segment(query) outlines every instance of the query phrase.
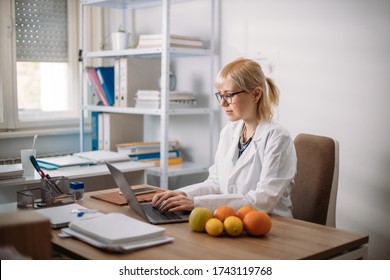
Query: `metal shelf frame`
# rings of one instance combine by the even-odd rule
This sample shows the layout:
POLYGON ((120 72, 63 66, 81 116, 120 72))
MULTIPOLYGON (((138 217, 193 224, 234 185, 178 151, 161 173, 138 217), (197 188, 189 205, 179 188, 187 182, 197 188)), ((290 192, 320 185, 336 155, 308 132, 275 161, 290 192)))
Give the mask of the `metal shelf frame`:
MULTIPOLYGON (((180 168, 176 166, 168 166, 168 148, 169 138, 168 131, 170 120, 170 116, 179 115, 209 115, 210 139, 210 157, 209 161, 210 165, 212 161, 213 142, 211 130, 214 123, 214 99, 211 94, 209 98, 209 106, 205 108, 169 108, 169 84, 170 62, 172 58, 183 56, 210 56, 210 77, 213 77, 215 69, 214 62, 216 30, 215 14, 216 12, 216 0, 210 0, 211 10, 210 48, 206 49, 174 48, 169 47, 171 8, 171 4, 179 2, 190 2, 195 0, 80 0, 80 61, 81 66, 80 73, 80 100, 81 104, 80 129, 80 151, 84 151, 85 117, 85 112, 107 112, 129 114, 155 115, 160 116, 160 126, 161 132, 160 149, 161 153, 160 166, 151 169, 147 172, 153 175, 160 176, 160 187, 164 188, 168 188, 168 177, 174 176, 190 174, 202 172, 207 172, 208 166, 202 166, 192 163, 184 163, 180 168), (152 57, 161 57, 161 109, 150 109, 126 107, 92 106, 84 103, 84 89, 83 82, 86 78, 83 70, 86 66, 84 62, 85 58, 108 58, 123 57, 130 56, 145 58, 152 57), (97 6, 105 8, 123 9, 123 21, 126 27, 128 11, 132 9, 144 8, 161 5, 162 11, 162 38, 163 44, 161 48, 149 48, 118 50, 91 51, 85 51, 84 46, 84 8, 90 6, 97 6)), ((210 88, 210 92, 214 89, 210 88)))

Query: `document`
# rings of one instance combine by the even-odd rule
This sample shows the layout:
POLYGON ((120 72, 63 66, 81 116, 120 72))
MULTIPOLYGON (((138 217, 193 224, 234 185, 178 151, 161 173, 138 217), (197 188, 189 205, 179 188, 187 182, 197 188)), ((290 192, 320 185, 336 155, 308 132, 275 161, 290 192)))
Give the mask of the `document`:
POLYGON ((122 153, 115 152, 111 151, 101 150, 94 150, 96 151, 92 151, 75 153, 74 152, 73 156, 92 161, 98 163, 104 163, 105 161, 113 163, 114 162, 119 162, 128 161, 130 160, 128 156, 122 153))
POLYGON ((88 213, 89 209, 83 206, 79 205, 75 203, 71 203, 73 204, 43 208, 35 210, 38 213, 50 219, 51 227, 56 229, 59 228, 67 227, 71 221, 76 220, 84 220, 97 217, 104 214, 98 212, 88 213), (85 215, 79 215, 83 212, 87 213, 85 215))
POLYGON ((23 169, 21 165, 22 164, 11 164, 9 165, 0 165, 0 179, 7 179, 19 177, 23 176, 23 169))
POLYGON ((96 161, 89 159, 79 157, 77 156, 67 155, 65 156, 48 157, 44 158, 37 158, 37 163, 44 168, 50 169, 51 165, 53 167, 51 169, 69 166, 86 165, 91 165, 96 164, 96 161))
POLYGON ((123 252, 136 249, 153 246, 169 242, 171 242, 173 238, 165 236, 165 228, 153 225, 130 217, 120 213, 110 213, 91 219, 79 220, 72 220, 68 228, 62 229, 63 233, 73 236, 87 243, 100 248, 111 251, 123 252))

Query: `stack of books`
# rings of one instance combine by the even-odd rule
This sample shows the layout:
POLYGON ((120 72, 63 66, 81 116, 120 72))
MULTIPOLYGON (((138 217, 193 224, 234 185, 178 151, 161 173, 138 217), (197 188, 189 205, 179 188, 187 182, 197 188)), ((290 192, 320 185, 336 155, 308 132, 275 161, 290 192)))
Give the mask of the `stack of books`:
POLYGON ((0 165, 0 180, 3 179, 10 179, 20 177, 22 177, 24 171, 21 164, 10 164, 8 165, 0 165))
MULTIPOLYGON (((128 155, 131 161, 154 162, 157 166, 160 165, 160 142, 130 142, 128 143, 124 143, 116 145, 118 153, 122 153, 128 155)), ((169 141, 168 164, 180 164, 183 162, 182 155, 179 149, 179 145, 178 141, 169 141)))
MULTIPOLYGON (((169 42, 170 40, 170 47, 185 48, 205 48, 204 42, 199 38, 201 37, 192 36, 174 35, 170 35, 169 42)), ((162 47, 162 34, 143 34, 139 36, 139 40, 137 48, 143 48, 162 47)))
MULTIPOLYGON (((135 107, 142 108, 151 108, 156 109, 161 108, 161 95, 160 91, 154 90, 138 90, 135 97, 135 107)), ((195 106, 197 104, 197 100, 192 93, 184 92, 180 92, 174 91, 169 93, 169 108, 178 108, 195 106)))

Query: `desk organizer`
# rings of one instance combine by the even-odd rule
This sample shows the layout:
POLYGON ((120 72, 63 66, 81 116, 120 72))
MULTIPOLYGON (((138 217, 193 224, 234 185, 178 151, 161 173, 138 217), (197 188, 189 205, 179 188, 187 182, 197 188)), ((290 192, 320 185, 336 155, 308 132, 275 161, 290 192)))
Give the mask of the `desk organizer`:
POLYGON ((17 191, 17 208, 38 208, 54 206, 66 204, 74 202, 74 196, 70 195, 69 182, 69 178, 61 176, 63 177, 56 177, 48 179, 43 177, 41 180, 41 187, 39 188, 28 189, 17 191))

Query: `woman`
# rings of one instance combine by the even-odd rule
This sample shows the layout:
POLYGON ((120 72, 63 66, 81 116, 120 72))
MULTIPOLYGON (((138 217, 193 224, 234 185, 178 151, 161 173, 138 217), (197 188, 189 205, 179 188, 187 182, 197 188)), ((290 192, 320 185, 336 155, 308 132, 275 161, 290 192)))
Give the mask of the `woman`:
POLYGON ((151 202, 164 211, 177 211, 186 210, 190 211, 195 207, 206 207, 212 210, 222 205, 231 205, 235 210, 245 205, 251 205, 264 212, 286 216, 292 216, 290 195, 294 184, 294 178, 296 171, 296 155, 293 142, 288 132, 272 119, 272 108, 278 104, 279 98, 279 91, 272 80, 265 77, 260 66, 255 62, 249 59, 239 58, 229 63, 220 70, 215 82, 215 86, 218 90, 216 97, 226 114, 230 122, 222 129, 214 163, 209 170, 209 176, 204 182, 192 185, 173 191, 168 191, 156 194, 151 202))

